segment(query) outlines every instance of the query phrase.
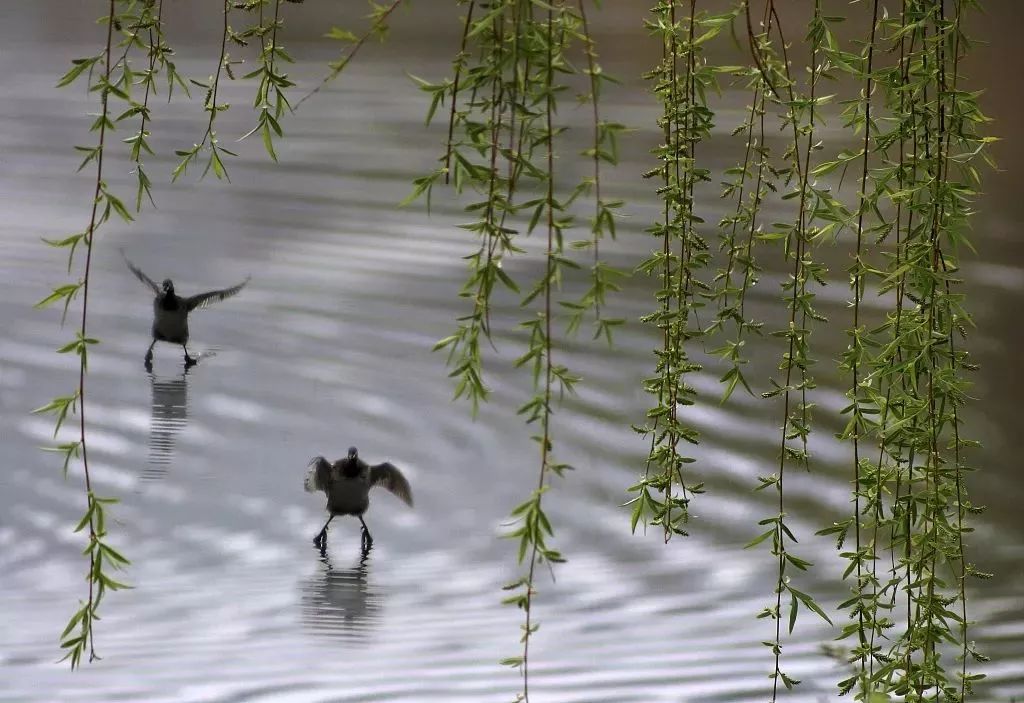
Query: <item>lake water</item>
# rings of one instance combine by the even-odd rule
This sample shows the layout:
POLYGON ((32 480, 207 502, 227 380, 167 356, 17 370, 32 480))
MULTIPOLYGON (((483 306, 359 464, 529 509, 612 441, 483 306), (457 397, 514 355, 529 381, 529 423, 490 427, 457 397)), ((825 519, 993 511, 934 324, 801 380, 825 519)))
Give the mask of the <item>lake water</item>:
MULTIPOLYGON (((97 239, 89 331, 103 342, 90 356, 88 407, 91 469, 98 493, 120 497, 110 538, 133 562, 125 577, 135 588, 108 596, 95 637, 102 659, 72 674, 58 659, 57 636, 85 591, 81 536, 71 532, 84 506, 79 472, 63 480, 55 457, 36 448, 51 441, 52 422, 27 412, 75 386, 73 359, 52 352, 74 333, 59 327, 59 311, 30 308, 66 275, 59 255, 38 241, 83 229, 91 191, 88 174, 78 174, 72 145, 90 143, 85 89, 53 89, 68 60, 94 49, 56 41, 40 10, 1 28, 0 101, 0 429, 0 701, 125 701, 215 703, 239 701, 509 701, 518 689, 518 674, 496 663, 518 653, 520 612, 500 604, 502 585, 516 576, 514 545, 497 537, 509 512, 536 484, 537 451, 514 411, 527 396, 527 374, 510 368, 524 339, 503 332, 486 367, 495 398, 473 422, 465 405, 453 402, 442 356, 429 351, 466 309, 458 294, 473 241, 455 225, 466 220, 454 198, 439 193, 431 216, 420 207, 396 208, 413 178, 433 168, 444 135, 421 125, 426 103, 402 71, 442 77, 452 42, 395 44, 395 55, 372 48, 349 76, 287 118, 276 166, 254 140, 232 146, 231 184, 190 175, 171 186, 171 149, 188 147, 202 135, 199 105, 160 106, 152 132, 160 157, 147 160, 157 205, 131 226, 112 221, 97 239), (310 542, 324 520, 323 498, 301 491, 305 465, 316 453, 338 458, 353 443, 370 462, 391 460, 408 474, 417 503, 414 511, 382 492, 367 515, 375 548, 361 559, 357 520, 335 519, 325 557, 310 542), (193 316, 191 347, 206 358, 184 374, 179 349, 158 345, 152 374, 142 368, 151 315, 151 296, 125 268, 118 247, 153 278, 171 277, 185 295, 253 278, 241 295, 193 316)), ((771 622, 754 618, 773 596, 775 565, 767 551, 741 550, 772 507, 754 489, 757 475, 774 471, 779 410, 773 403, 739 397, 722 408, 714 370, 693 379, 703 399, 691 417, 703 434, 698 470, 709 491, 695 502, 691 537, 663 544, 660 532, 630 534, 625 490, 642 471, 646 444, 629 429, 648 406, 638 384, 652 366, 653 335, 636 321, 651 305, 649 281, 631 280, 612 307, 629 320, 613 349, 579 340, 558 348, 560 360, 586 379, 554 424, 556 456, 576 467, 545 498, 567 563, 540 575, 534 613, 542 625, 531 646, 531 699, 542 702, 764 701, 769 695, 771 622)), ((1011 177, 992 175, 974 223, 980 255, 964 263, 978 328, 969 344, 982 365, 968 417, 969 433, 985 442, 971 486, 975 502, 989 506, 968 546, 970 560, 998 576, 971 591, 972 636, 991 658, 983 700, 1024 698, 1024 488, 1017 467, 1021 381, 1017 371, 1024 270, 1019 229, 1023 206, 1011 177)), ((815 471, 786 483, 802 550, 817 566, 798 582, 830 609, 848 596, 831 542, 812 533, 848 510, 849 458, 829 436, 838 429, 822 410, 814 441, 815 471)), ((651 247, 643 232, 656 210, 638 175, 649 168, 655 111, 635 85, 612 93, 607 114, 635 126, 606 192, 630 200, 618 241, 604 248, 612 264, 632 269, 651 247)), ((788 700, 831 701, 845 668, 822 651, 838 632, 804 615, 785 644, 784 669, 804 682, 788 700)), ((841 323, 817 329, 821 408, 841 407, 841 381, 829 367, 844 343, 841 323)), ((218 120, 225 145, 253 126, 249 85, 228 84, 224 94, 233 107, 218 120)), ((744 96, 728 97, 709 155, 718 168, 731 162, 727 132, 738 119, 744 96)), ((321 72, 330 47, 296 44, 293 76, 310 88, 321 72)), ((835 321, 848 317, 841 257, 820 305, 835 321)), ((612 74, 637 75, 643 65, 620 48, 613 51, 612 74)), ((126 197, 132 184, 125 163, 112 161, 108 181, 126 197)), ((778 278, 769 271, 758 288, 758 311, 769 311, 778 278)), ((510 260, 509 271, 523 280, 537 273, 536 259, 510 260)), ((507 300, 495 314, 505 330, 524 314, 507 300)), ((1009 116, 1016 96, 993 97, 988 112, 1009 116)), ((179 66, 193 76, 207 75, 212 59, 179 66)), ((984 52, 977 75, 995 77, 997 64, 984 52)), ((708 201, 704 219, 717 221, 724 204, 708 201)), ((766 355, 755 366, 763 379, 777 357, 766 355)), ((199 58, 212 50, 208 44, 181 53, 199 58)), ((1006 167, 1020 149, 1000 146, 1006 167)), ((642 32, 624 32, 641 47, 642 32)))

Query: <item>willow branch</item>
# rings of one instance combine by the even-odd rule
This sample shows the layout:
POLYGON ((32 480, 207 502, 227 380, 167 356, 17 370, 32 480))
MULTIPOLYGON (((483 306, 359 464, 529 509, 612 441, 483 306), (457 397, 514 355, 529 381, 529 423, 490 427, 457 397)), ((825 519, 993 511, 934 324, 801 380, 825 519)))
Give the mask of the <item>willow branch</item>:
POLYGON ((348 53, 343 55, 328 74, 323 78, 319 84, 296 103, 295 110, 309 98, 318 93, 329 83, 342 73, 347 66, 370 37, 379 32, 392 12, 401 4, 404 0, 393 0, 393 2, 379 14, 366 32, 359 37, 348 53))
MULTIPOLYGON (((91 260, 94 247, 94 236, 97 225, 97 214, 103 188, 103 170, 106 129, 108 118, 109 82, 112 71, 111 52, 114 21, 116 14, 116 0, 110 0, 108 8, 104 74, 104 87, 101 93, 101 109, 98 152, 93 201, 86 239, 86 255, 83 279, 83 292, 82 311, 79 332, 82 339, 86 339, 88 314, 88 300, 90 284, 91 260)), ((79 400, 79 438, 89 515, 88 523, 90 547, 94 546, 98 539, 97 529, 93 515, 92 504, 94 500, 88 458, 86 432, 86 387, 87 355, 84 349, 80 355, 78 392, 79 400)), ((88 613, 83 619, 89 646, 90 662, 96 659, 93 625, 93 614, 96 604, 94 575, 97 571, 97 560, 101 558, 99 550, 93 548, 90 552, 90 571, 88 581, 88 613)))

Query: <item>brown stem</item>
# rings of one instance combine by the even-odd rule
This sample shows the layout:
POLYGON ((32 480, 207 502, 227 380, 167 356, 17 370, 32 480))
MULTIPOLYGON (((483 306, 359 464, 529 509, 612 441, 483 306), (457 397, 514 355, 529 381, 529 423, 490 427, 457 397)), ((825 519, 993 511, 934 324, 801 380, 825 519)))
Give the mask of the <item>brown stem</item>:
POLYGON ((231 5, 231 0, 225 0, 223 14, 222 37, 220 54, 210 96, 210 104, 208 108, 210 115, 205 133, 196 150, 198 152, 206 143, 210 138, 212 149, 213 127, 218 112, 217 107, 217 95, 219 86, 219 82, 225 58, 228 33, 228 17, 231 5))
MULTIPOLYGON (((101 92, 102 103, 99 136, 99 150, 97 158, 97 173, 90 219, 86 239, 86 258, 83 279, 83 296, 80 334, 82 339, 86 339, 89 289, 92 253, 97 222, 97 212, 103 186, 102 178, 109 95, 109 84, 112 68, 110 61, 114 20, 116 13, 115 0, 109 1, 107 23, 108 27, 105 50, 104 88, 101 92)), ((90 662, 96 658, 93 630, 93 616, 96 603, 94 590, 100 550, 94 547, 98 537, 93 516, 93 497, 87 451, 86 430, 86 404, 85 383, 87 363, 87 352, 85 348, 80 355, 79 374, 79 415, 80 443, 85 486, 87 494, 87 507, 89 511, 90 567, 88 582, 88 613, 84 619, 90 654, 90 662)))
POLYGON ((358 39, 346 55, 344 55, 330 73, 321 80, 320 84, 298 101, 295 106, 295 110, 309 98, 318 93, 330 82, 340 75, 368 39, 383 26, 389 16, 404 0, 394 0, 391 4, 377 17, 369 29, 362 35, 358 39))
MULTIPOLYGON (((864 97, 865 105, 865 122, 863 146, 863 156, 860 195, 861 200, 858 209, 854 279, 853 283, 855 291, 853 329, 855 344, 860 345, 856 338, 859 334, 860 306, 862 295, 862 262, 861 258, 864 217, 866 209, 866 185, 868 174, 870 137, 871 131, 871 98, 873 87, 872 66, 878 11, 878 0, 874 0, 869 44, 867 48, 866 81, 864 97)), ((860 493, 861 487, 859 438, 860 426, 859 361, 857 356, 859 352, 855 350, 852 366, 852 394, 854 421, 853 429, 854 473, 855 477, 854 488, 855 503, 854 518, 856 549, 856 561, 857 587, 858 595, 863 586, 862 547, 860 521, 860 493)), ((863 608, 858 600, 858 637, 862 648, 866 647, 867 641, 864 631, 864 619, 863 608)), ((866 668, 863 653, 860 657, 860 665, 862 677, 866 668)))
POLYGON ((753 27, 749 4, 750 0, 744 2, 746 21, 748 32, 748 42, 753 60, 765 83, 776 98, 781 100, 781 97, 770 79, 761 59, 759 50, 756 45, 756 36, 753 27))
MULTIPOLYGON (((547 13, 548 22, 547 33, 546 111, 547 189, 547 261, 545 285, 545 335, 544 339, 545 371, 544 409, 542 418, 541 461, 538 482, 538 504, 541 499, 539 493, 545 485, 550 451, 551 388, 553 383, 552 342, 551 333, 552 283, 555 271, 554 244, 555 225, 554 220, 554 157, 553 142, 554 138, 553 123, 554 102, 553 89, 554 66, 553 47, 554 37, 553 32, 554 16, 553 9, 549 5, 547 13)), ((523 703, 529 703, 528 676, 528 653, 531 634, 533 585, 539 545, 535 539, 532 546, 527 582, 525 631, 523 638, 523 703)))
POLYGON ((465 60, 465 50, 475 4, 475 0, 470 1, 464 25, 459 54, 454 73, 446 150, 445 155, 445 184, 450 184, 450 172, 454 130, 457 107, 457 101, 462 68, 465 60))
MULTIPOLYGON (((594 249, 594 279, 596 284, 598 275, 597 267, 600 261, 599 248, 598 224, 602 207, 599 152, 601 141, 598 99, 599 85, 599 78, 597 74, 595 43, 590 32, 585 7, 585 0, 578 0, 578 6, 582 23, 582 29, 586 46, 586 53, 590 83, 590 100, 592 105, 594 126, 593 133, 593 148, 595 203, 595 220, 592 240, 594 249)), ((595 313, 600 319, 600 297, 596 297, 595 302, 595 313)))

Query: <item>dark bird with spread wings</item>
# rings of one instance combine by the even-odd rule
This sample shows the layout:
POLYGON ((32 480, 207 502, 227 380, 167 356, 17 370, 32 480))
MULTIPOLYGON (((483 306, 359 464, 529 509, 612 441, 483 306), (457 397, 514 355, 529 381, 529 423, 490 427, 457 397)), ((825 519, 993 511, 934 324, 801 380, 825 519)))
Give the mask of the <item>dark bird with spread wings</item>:
POLYGON ((356 515, 362 524, 362 547, 365 552, 372 544, 372 538, 362 517, 369 505, 369 489, 380 484, 412 508, 413 502, 410 485, 400 470, 388 462, 371 466, 359 458, 356 447, 350 447, 346 458, 330 463, 322 456, 317 456, 311 461, 304 485, 307 492, 323 491, 327 497, 327 509, 330 514, 328 521, 314 539, 314 543, 321 549, 325 548, 327 528, 333 518, 339 515, 356 515))
POLYGON ((197 359, 190 356, 186 345, 189 339, 188 318, 189 313, 198 308, 203 308, 237 294, 249 282, 248 276, 242 283, 226 289, 210 291, 189 297, 182 297, 176 294, 173 283, 170 279, 166 279, 159 286, 127 258, 122 251, 125 262, 134 275, 154 292, 154 319, 152 327, 153 340, 145 356, 145 363, 147 370, 151 370, 153 345, 158 341, 181 345, 185 352, 185 363, 187 367, 197 363, 197 359))

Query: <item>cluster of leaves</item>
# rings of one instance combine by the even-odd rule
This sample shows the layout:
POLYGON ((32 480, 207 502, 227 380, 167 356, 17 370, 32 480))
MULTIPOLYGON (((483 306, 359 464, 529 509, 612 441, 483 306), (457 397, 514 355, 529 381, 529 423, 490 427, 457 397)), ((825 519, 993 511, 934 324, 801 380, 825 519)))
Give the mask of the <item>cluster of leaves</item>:
POLYGON ((258 12, 258 22, 241 33, 230 35, 230 39, 242 46, 247 46, 250 38, 258 39, 260 46, 257 68, 245 74, 244 79, 258 79, 258 85, 253 104, 258 116, 257 125, 242 138, 259 132, 266 151, 276 163, 277 157, 273 143, 274 137, 283 137, 281 122, 286 109, 290 110, 291 106, 284 91, 295 85, 281 69, 279 62, 294 63, 293 59, 277 41, 278 31, 283 23, 280 17, 281 5, 280 0, 275 0, 273 17, 264 14, 264 7, 270 0, 248 0, 241 8, 258 12))
POLYGON ((246 63, 245 58, 233 59, 227 49, 230 44, 246 49, 255 41, 259 47, 256 58, 257 68, 242 74, 243 79, 258 82, 252 106, 257 114, 257 124, 253 129, 240 137, 239 141, 259 132, 266 152, 276 163, 278 159, 273 140, 285 136, 281 123, 286 112, 292 109, 285 91, 295 85, 281 69, 282 64, 295 62, 278 40, 279 31, 284 23, 281 12, 282 0, 224 0, 221 13, 222 19, 219 57, 214 73, 205 81, 190 79, 192 84, 204 91, 203 110, 208 114, 206 127, 200 140, 189 148, 176 150, 175 154, 179 160, 172 173, 173 181, 185 174, 189 166, 199 162, 204 158, 203 177, 212 171, 216 178, 230 180, 225 157, 238 155, 220 144, 216 129, 217 116, 231 108, 229 103, 219 101, 218 95, 224 78, 236 80, 235 67, 246 63), (230 21, 232 10, 244 13, 242 17, 251 24, 239 31, 232 28, 230 21))
MULTIPOLYGON (((126 57, 130 48, 135 45, 144 26, 152 28, 155 23, 152 7, 129 4, 126 12, 118 14, 116 2, 110 0, 106 18, 106 39, 103 51, 95 56, 76 60, 57 85, 66 87, 82 76, 88 79, 90 92, 98 92, 102 109, 90 128, 97 136, 96 145, 75 147, 85 155, 79 170, 90 164, 95 164, 95 186, 89 221, 84 231, 59 240, 47 240, 47 245, 68 249, 68 272, 72 270, 79 244, 85 249, 84 269, 78 281, 57 287, 36 306, 43 307, 62 301, 64 306, 63 322, 72 302, 81 293, 82 301, 80 322, 74 339, 58 349, 59 353, 75 353, 79 358, 79 377, 77 387, 71 395, 56 398, 34 412, 55 415, 55 439, 70 414, 78 414, 78 439, 56 445, 49 450, 62 454, 65 476, 72 460, 81 460, 85 484, 86 510, 74 531, 87 531, 88 542, 84 552, 90 561, 86 576, 89 591, 61 634, 61 646, 72 667, 77 667, 87 651, 90 662, 96 658, 93 628, 103 597, 108 590, 116 590, 125 586, 110 576, 110 568, 119 568, 129 562, 109 542, 106 530, 106 506, 115 502, 113 498, 101 497, 94 492, 89 468, 86 429, 86 376, 89 350, 99 342, 87 334, 90 268, 96 231, 115 213, 128 222, 132 219, 126 207, 108 188, 103 178, 104 153, 115 124, 138 114, 143 122, 139 132, 131 142, 139 176, 139 201, 149 185, 137 156, 146 146, 144 138, 148 107, 131 100, 129 95, 134 79, 126 57), (125 52, 118 58, 115 54, 115 26, 127 32, 125 52), (128 108, 118 118, 112 118, 116 99, 128 103, 128 108)), ((150 71, 143 75, 149 97, 157 51, 150 50, 150 71)))
POLYGON ((452 77, 438 84, 417 78, 420 88, 431 96, 428 123, 444 105, 448 116, 448 140, 437 170, 417 180, 409 200, 425 195, 429 206, 433 188, 444 182, 460 193, 473 192, 480 198, 464 208, 476 219, 460 226, 478 238, 469 257, 469 275, 460 295, 471 305, 454 334, 440 341, 435 348, 447 350, 451 376, 457 380, 455 396, 468 398, 474 409, 489 396, 483 373, 482 345, 493 342, 491 319, 497 291, 519 298, 520 306, 533 314, 519 325, 527 348, 514 365, 530 369, 534 394, 518 411, 528 424, 539 425, 534 438, 541 449, 537 485, 528 499, 512 511, 514 528, 506 535, 519 542, 518 560, 526 565, 526 574, 506 587, 510 594, 504 601, 524 610, 522 653, 502 661, 523 671, 522 699, 529 699, 529 643, 538 626, 532 612, 537 564, 562 562, 561 554, 548 544, 554 532, 542 506, 551 474, 561 475, 568 466, 553 460, 552 418, 556 400, 572 390, 579 379, 554 358, 557 310, 565 312, 565 334, 575 334, 589 317, 593 320, 593 336, 611 341, 614 328, 623 321, 603 314, 607 294, 618 290, 616 278, 623 274, 600 260, 600 241, 615 234, 615 214, 622 202, 602 197, 600 165, 617 163, 617 136, 625 127, 600 119, 599 98, 603 83, 610 79, 602 72, 587 20, 585 1, 541 3, 530 0, 463 1, 466 12, 460 49, 453 63, 452 77), (565 194, 556 187, 555 153, 565 127, 554 124, 558 95, 578 84, 580 101, 592 105, 591 145, 580 154, 593 162, 593 172, 565 194), (526 288, 505 269, 508 261, 530 249, 523 237, 543 231, 543 274, 526 288), (578 298, 555 300, 560 289, 582 266, 572 252, 592 252, 586 288, 578 298), (589 198, 594 202, 588 238, 568 243, 565 233, 577 223, 576 205, 589 198))
POLYGON ((663 45, 663 60, 649 76, 663 108, 660 166, 646 175, 660 178, 664 218, 650 230, 662 245, 639 269, 658 277, 657 310, 645 318, 662 332, 655 373, 645 386, 659 401, 640 430, 653 438, 646 473, 633 491, 631 524, 661 524, 666 538, 685 533, 690 498, 703 484, 684 482, 683 468, 695 460, 678 451, 680 439, 696 444, 699 435, 678 417, 696 398, 684 375, 700 369, 691 349, 694 338, 728 334, 728 341, 708 353, 725 363, 723 402, 739 387, 754 392, 744 370, 749 354, 744 348, 764 326, 747 315, 745 303, 772 245, 779 245, 790 272, 781 283, 787 324, 770 335, 784 344, 778 377, 761 396, 781 402, 783 416, 777 472, 759 478, 758 490, 775 489, 778 510, 759 522, 763 530, 748 546, 768 544, 778 565, 773 600, 759 615, 774 622, 772 696, 799 683, 780 668, 784 619, 791 633, 801 606, 830 622, 828 615, 792 578, 812 565, 792 551, 797 539, 788 523, 783 480, 788 466, 811 467, 808 447, 814 386, 811 336, 814 323, 826 321, 815 306, 814 286, 825 284, 827 269, 813 257, 815 247, 830 238, 851 242, 849 345, 838 364, 851 378, 843 439, 850 442, 854 471, 854 514, 819 533, 836 536, 854 579, 854 597, 839 606, 853 616, 842 635, 856 639, 850 654, 859 671, 839 685, 865 699, 942 697, 961 700, 980 676, 967 672, 968 658, 982 659, 968 640, 964 580, 980 574, 962 554, 966 515, 976 510, 965 495, 963 450, 975 444, 961 437, 959 412, 967 397, 963 372, 973 368, 954 337, 965 334, 970 318, 957 291, 957 251, 967 242, 967 222, 978 176, 973 163, 990 140, 976 133, 985 120, 972 93, 957 88, 958 63, 968 44, 960 23, 972 2, 955 2, 950 14, 942 0, 907 0, 896 17, 880 14, 877 1, 870 7, 872 32, 859 51, 846 51, 831 29, 844 18, 826 15, 817 1, 807 23, 808 71, 797 80, 774 0, 764 0, 760 22, 754 22, 751 1, 741 0, 724 16, 700 12, 695 1, 659 2, 648 27, 663 45), (698 279, 711 257, 703 240, 703 218, 694 212, 693 185, 710 177, 695 159, 694 145, 706 136, 714 114, 703 93, 724 72, 743 80, 752 96, 746 120, 732 132, 745 138, 744 162, 726 171, 723 195, 736 205, 719 223, 719 267, 710 285, 698 279), (862 82, 861 97, 843 102, 843 127, 861 138, 861 149, 844 149, 827 158, 817 134, 829 96, 818 94, 821 79, 839 80, 843 73, 862 82), (711 67, 699 54, 724 24, 746 21, 751 65, 711 67), (893 296, 894 308, 884 320, 868 322, 862 302, 868 293, 893 296), (782 154, 773 155, 766 138, 765 115, 775 113, 790 139, 782 154), (792 220, 769 222, 763 216, 765 201, 774 198, 793 212, 792 220), (861 172, 853 198, 829 180, 855 166, 861 172), (961 650, 958 677, 945 673, 941 653, 952 644, 961 650), (705 330, 693 321, 709 300, 715 315, 705 330), (877 461, 866 456, 871 441, 877 442, 877 461), (884 575, 881 562, 886 551, 892 568, 884 575))
MULTIPOLYGON (((758 232, 757 239, 766 243, 781 243, 785 262, 791 266, 792 273, 782 282, 782 299, 788 311, 786 327, 771 333, 786 344, 778 370, 784 373, 784 380, 769 379, 772 389, 762 394, 766 399, 781 398, 783 415, 777 473, 759 478, 758 490, 775 488, 778 511, 758 523, 768 528, 747 546, 752 546, 770 539, 771 551, 777 562, 774 602, 761 612, 760 617, 774 620, 774 639, 764 643, 774 655, 772 699, 776 701, 780 680, 788 690, 799 682, 781 669, 783 609, 788 607, 788 633, 792 634, 801 604, 831 625, 831 621, 812 596, 794 587, 792 568, 804 572, 813 564, 792 552, 797 539, 787 522, 784 483, 787 464, 809 469, 808 439, 813 405, 807 395, 816 385, 809 371, 815 362, 810 355, 810 322, 826 320, 814 307, 815 293, 807 286, 813 282, 824 285, 825 268, 813 260, 812 247, 827 229, 816 227, 818 213, 839 207, 827 190, 818 188, 811 180, 811 157, 816 148, 815 135, 820 106, 830 98, 815 94, 821 77, 831 78, 831 66, 827 59, 819 63, 822 44, 826 37, 820 3, 816 1, 813 16, 808 25, 809 71, 807 94, 800 94, 791 71, 784 31, 773 0, 766 1, 759 34, 755 34, 749 3, 744 5, 755 78, 751 122, 755 112, 760 113, 760 158, 765 161, 769 153, 764 143, 764 104, 767 99, 780 112, 782 130, 791 130, 792 137, 782 157, 783 166, 768 169, 788 189, 781 200, 796 202, 796 213, 792 221, 776 223, 758 232)), ((727 374, 723 378, 727 398, 737 382, 727 374)), ((738 337, 752 324, 741 318, 735 320, 738 337)), ((753 211, 757 211, 762 192, 755 188, 753 211)), ((766 181, 775 192, 773 181, 766 181)))
POLYGON ((656 7, 651 29, 663 41, 663 61, 651 75, 663 105, 664 142, 657 152, 664 164, 647 175, 662 177, 663 221, 649 230, 662 244, 639 269, 659 275, 658 310, 645 318, 663 333, 654 377, 645 383, 659 403, 647 413, 651 423, 636 429, 653 437, 645 477, 633 487, 631 528, 641 522, 662 525, 666 541, 674 534, 684 534, 692 495, 704 489, 699 481, 687 486, 681 469, 695 460, 678 452, 679 439, 697 444, 698 434, 679 420, 679 412, 695 402, 695 391, 685 383, 685 374, 700 369, 687 350, 687 342, 730 334, 724 344, 708 353, 726 363, 722 403, 739 387, 754 393, 745 374, 747 336, 761 334, 762 325, 746 315, 746 301, 761 272, 755 248, 778 244, 792 272, 782 283, 783 301, 788 311, 786 327, 771 334, 786 344, 779 368, 784 379, 770 379, 771 387, 762 397, 782 399, 783 417, 777 473, 760 477, 757 490, 775 489, 778 511, 758 522, 763 531, 747 545, 769 544, 778 566, 773 601, 758 616, 774 621, 774 638, 764 643, 774 654, 772 697, 776 697, 780 680, 788 689, 799 682, 781 669, 782 623, 786 618, 791 634, 801 606, 831 622, 812 596, 796 588, 790 570, 806 571, 812 564, 791 550, 797 540, 787 522, 783 485, 786 466, 794 462, 807 469, 811 403, 806 394, 812 388, 809 321, 825 319, 817 312, 809 282, 824 284, 825 268, 812 259, 811 244, 843 221, 841 205, 811 181, 811 154, 822 147, 815 142, 816 108, 830 98, 814 95, 817 82, 830 68, 818 62, 821 14, 817 5, 808 36, 811 55, 807 94, 798 94, 787 54, 788 48, 773 1, 765 4, 759 32, 755 32, 749 2, 738 2, 730 13, 715 15, 699 12, 693 2, 688 17, 677 18, 677 10, 687 3, 665 2, 656 7), (707 96, 721 74, 734 75, 753 94, 746 118, 732 133, 745 138, 743 163, 726 170, 722 197, 735 200, 734 210, 718 223, 720 264, 710 284, 698 278, 713 261, 701 231, 704 219, 694 212, 693 184, 711 179, 709 171, 696 167, 694 145, 709 135, 713 114, 707 96), (741 18, 745 20, 752 61, 750 66, 711 66, 699 56, 703 46, 741 18), (779 114, 782 129, 791 131, 792 139, 780 159, 771 152, 765 127, 769 106, 779 114), (797 205, 792 222, 762 222, 763 204, 785 188, 780 200, 797 205), (707 328, 700 328, 697 312, 707 301, 714 305, 714 316, 707 328), (826 221, 816 227, 815 217, 826 221))
POLYGON ((646 26, 662 43, 662 61, 646 76, 663 110, 658 122, 664 141, 653 151, 660 164, 643 175, 661 180, 657 191, 663 203, 663 218, 647 230, 660 244, 637 270, 659 278, 659 286, 655 293, 658 309, 641 319, 661 331, 661 348, 656 350, 655 376, 644 380, 644 388, 657 402, 647 413, 648 424, 635 427, 636 432, 652 437, 645 475, 628 490, 636 495, 628 503, 632 505, 631 526, 634 531, 638 523, 661 525, 666 543, 674 535, 686 535, 691 498, 703 491, 703 483, 686 480, 683 469, 696 461, 685 450, 686 444, 698 445, 699 433, 681 417, 685 408, 694 404, 696 392, 687 382, 686 375, 701 371, 701 364, 691 358, 692 341, 704 336, 697 315, 703 304, 701 294, 709 289, 699 276, 712 263, 708 243, 697 229, 704 221, 695 211, 694 187, 711 179, 711 171, 698 165, 696 150, 699 143, 710 136, 714 115, 708 104, 708 91, 717 90, 718 68, 707 62, 703 55, 705 45, 730 25, 736 14, 712 15, 696 9, 696 2, 689 2, 689 16, 677 17, 679 2, 664 0, 653 8, 646 26))
POLYGON ((966 515, 977 511, 966 495, 965 476, 972 469, 964 452, 978 443, 961 436, 961 413, 969 384, 963 373, 975 368, 957 341, 972 322, 959 289, 958 257, 961 247, 968 246, 968 220, 979 177, 974 164, 991 140, 977 132, 986 121, 973 94, 958 87, 960 61, 969 44, 961 23, 974 2, 945 3, 940 0, 906 0, 899 16, 886 17, 874 2, 871 38, 859 55, 837 54, 835 64, 863 82, 861 97, 846 104, 845 126, 863 133, 862 150, 818 167, 831 169, 856 159, 861 168, 854 263, 850 270, 854 319, 842 365, 851 375, 847 424, 841 436, 854 446, 855 514, 823 532, 837 535, 840 550, 853 532, 854 546, 842 552, 849 564, 845 576, 854 575, 853 596, 840 606, 852 615, 842 634, 855 640, 850 652, 858 672, 840 684, 842 691, 857 689, 859 696, 895 695, 911 701, 927 699, 963 700, 981 675, 968 672, 968 661, 984 661, 967 637, 966 578, 985 576, 965 560, 966 515), (894 308, 877 324, 866 323, 860 303, 873 284, 878 293, 893 296, 894 308), (942 649, 957 648, 960 665, 955 673, 947 672, 942 649), (868 439, 878 443, 874 458, 865 449, 868 439), (873 253, 864 241, 874 238, 873 253))

